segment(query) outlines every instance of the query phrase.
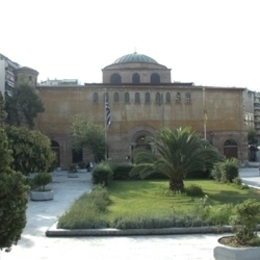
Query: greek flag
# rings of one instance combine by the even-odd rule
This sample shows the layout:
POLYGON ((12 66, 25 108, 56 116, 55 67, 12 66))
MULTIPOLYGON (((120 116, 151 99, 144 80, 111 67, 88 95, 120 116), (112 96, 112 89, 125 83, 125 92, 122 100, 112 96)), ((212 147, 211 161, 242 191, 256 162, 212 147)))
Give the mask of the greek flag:
POLYGON ((105 104, 106 118, 106 126, 109 128, 111 124, 111 120, 110 111, 109 105, 107 100, 106 98, 105 104))

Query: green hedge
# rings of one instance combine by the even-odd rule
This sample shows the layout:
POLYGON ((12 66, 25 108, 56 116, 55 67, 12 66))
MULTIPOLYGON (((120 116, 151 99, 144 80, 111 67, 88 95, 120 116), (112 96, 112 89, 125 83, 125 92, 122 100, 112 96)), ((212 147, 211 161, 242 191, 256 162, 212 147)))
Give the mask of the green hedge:
POLYGON ((110 163, 107 161, 102 161, 102 162, 94 166, 94 167, 92 171, 92 180, 93 184, 100 184, 106 187, 112 179, 113 173, 110 163))
POLYGON ((112 166, 113 174, 113 180, 129 180, 130 178, 129 173, 134 166, 133 164, 129 163, 117 163, 119 164, 115 164, 112 166))
POLYGON ((228 182, 232 183, 235 178, 239 177, 239 163, 237 159, 235 158, 230 158, 232 159, 227 159, 223 162, 219 163, 216 164, 214 168, 211 172, 211 176, 216 180, 222 182, 228 182))

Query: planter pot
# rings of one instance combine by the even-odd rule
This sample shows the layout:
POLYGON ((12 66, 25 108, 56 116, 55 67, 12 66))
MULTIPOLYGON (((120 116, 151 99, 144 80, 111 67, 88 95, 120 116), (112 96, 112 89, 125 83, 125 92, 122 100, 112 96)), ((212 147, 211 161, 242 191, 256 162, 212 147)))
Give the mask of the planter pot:
POLYGON ((33 201, 44 201, 53 200, 54 196, 54 194, 53 190, 48 190, 46 191, 30 191, 30 199, 33 201))
POLYGON ((67 174, 68 178, 78 178, 79 177, 77 173, 69 173, 67 174))
MULTIPOLYGON (((255 260, 260 259, 260 247, 239 247, 241 248, 232 247, 224 245, 219 242, 218 242, 218 246, 215 247, 213 252, 214 254, 214 259, 219 260, 255 260)), ((220 239, 218 241, 220 241, 221 237, 220 239)))

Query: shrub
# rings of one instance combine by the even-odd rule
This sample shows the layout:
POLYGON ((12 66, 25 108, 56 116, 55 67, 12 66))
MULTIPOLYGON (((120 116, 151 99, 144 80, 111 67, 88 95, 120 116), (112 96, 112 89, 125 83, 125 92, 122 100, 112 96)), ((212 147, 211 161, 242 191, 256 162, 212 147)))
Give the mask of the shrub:
POLYGON ((50 139, 39 131, 32 130, 32 131, 27 128, 23 127, 6 126, 5 127, 9 142, 8 145, 10 150, 12 150, 12 157, 15 159, 12 163, 12 168, 16 171, 18 171, 27 176, 29 173, 40 172, 46 172, 53 168, 55 163, 56 157, 55 153, 51 150, 50 139))
POLYGON ((25 177, 21 173, 15 172, 9 168, 6 172, 2 172, 1 166, 0 168, 0 206, 0 250, 5 248, 6 252, 11 250, 12 244, 16 245, 18 241, 21 237, 21 234, 26 224, 26 213, 28 198, 28 194, 29 186, 24 185, 25 177))
POLYGON ((6 134, 4 130, 1 126, 1 118, 3 112, 2 108, 1 96, 0 92, 0 156, 1 160, 0 167, 0 255, 3 248, 7 251, 10 251, 13 244, 17 244, 17 243, 26 224, 26 211, 28 199, 28 193, 29 187, 25 183, 25 178, 22 174, 11 169, 10 165, 11 165, 13 160, 12 155, 12 151, 8 147, 8 143, 6 134))
POLYGON ((155 216, 148 213, 141 216, 131 216, 119 217, 115 219, 111 225, 113 228, 122 229, 141 229, 160 228, 183 227, 198 227, 208 225, 208 221, 206 220, 203 221, 202 219, 194 215, 172 215, 172 214, 161 216, 162 215, 157 215, 155 216))
POLYGON ((86 167, 86 163, 84 161, 80 161, 79 163, 78 161, 78 166, 80 169, 84 169, 86 167))
POLYGON ((233 204, 225 204, 221 206, 221 207, 213 209, 214 208, 210 208, 208 218, 209 222, 213 225, 224 225, 228 224, 231 213, 233 208, 233 204))
POLYGON ((107 161, 102 161, 102 162, 96 165, 95 166, 92 171, 92 180, 93 184, 100 184, 104 186, 107 186, 110 181, 112 180, 113 172, 111 168, 110 163, 107 161))
POLYGON ((97 185, 90 193, 85 193, 78 199, 75 202, 63 215, 59 217, 58 228, 69 229, 73 229, 86 228, 84 229, 93 228, 104 228, 108 227, 108 222, 105 215, 106 209, 110 202, 109 195, 107 189, 102 187, 101 185, 97 185))
POLYGON ((216 164, 211 172, 211 175, 215 180, 223 182, 232 182, 237 176, 238 178, 239 168, 239 163, 237 159, 235 158, 230 158, 232 159, 227 159, 223 162, 218 163, 216 164))
POLYGON ((238 186, 241 186, 242 185, 242 181, 241 178, 237 177, 233 179, 233 183, 238 186))
POLYGON ((204 220, 209 218, 210 214, 211 206, 209 201, 209 197, 206 195, 203 196, 205 197, 202 197, 199 201, 197 205, 196 204, 194 210, 196 215, 198 215, 204 220))
POLYGON ((97 185, 97 187, 96 185, 90 194, 89 193, 89 198, 94 204, 96 208, 99 212, 105 212, 106 210, 106 208, 109 204, 110 203, 109 194, 106 188, 102 187, 101 185, 97 185))
POLYGON ((191 196, 203 196, 204 194, 204 193, 201 187, 197 185, 193 184, 191 185, 190 185, 186 187, 185 186, 185 191, 186 195, 191 196))
POLYGON ((219 181, 220 182, 222 178, 224 169, 223 164, 221 161, 220 163, 216 163, 214 167, 211 171, 211 177, 217 181, 219 181))
POLYGON ((129 173, 134 166, 130 163, 121 163, 119 164, 115 164, 112 166, 113 174, 113 179, 116 180, 129 180, 130 178, 129 173))
POLYGON ((230 218, 230 223, 232 226, 235 235, 235 239, 237 243, 242 244, 246 244, 258 237, 257 236, 257 224, 259 224, 260 214, 260 203, 258 202, 254 199, 248 199, 242 203, 235 206, 235 207, 230 218))
POLYGON ((41 191, 45 191, 45 186, 52 181, 52 177, 51 174, 44 172, 43 172, 36 174, 36 175, 33 179, 33 181, 34 185, 39 186, 41 191))
POLYGON ((223 163, 224 171, 222 174, 222 179, 225 183, 226 181, 230 182, 233 182, 233 178, 234 180, 237 176, 238 178, 239 170, 239 163, 237 159, 235 158, 230 158, 232 159, 228 159, 223 163))
POLYGON ((251 188, 247 185, 242 185, 241 188, 243 190, 249 189, 251 188))

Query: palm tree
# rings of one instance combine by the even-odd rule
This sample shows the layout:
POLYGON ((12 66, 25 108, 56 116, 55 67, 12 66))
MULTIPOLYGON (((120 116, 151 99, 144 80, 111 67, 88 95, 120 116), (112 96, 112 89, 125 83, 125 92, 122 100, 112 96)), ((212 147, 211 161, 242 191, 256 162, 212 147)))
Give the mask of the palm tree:
POLYGON ((215 163, 220 161, 222 159, 218 151, 206 140, 202 140, 198 134, 194 132, 191 132, 191 128, 187 127, 183 128, 179 128, 172 131, 166 128, 160 131, 156 139, 150 139, 152 150, 142 149, 144 148, 134 149, 133 156, 136 165, 130 172, 131 176, 139 174, 142 179, 155 172, 165 175, 170 179, 169 186, 171 190, 182 192, 184 189, 183 179, 188 173, 201 170, 204 171, 213 167, 215 163))

